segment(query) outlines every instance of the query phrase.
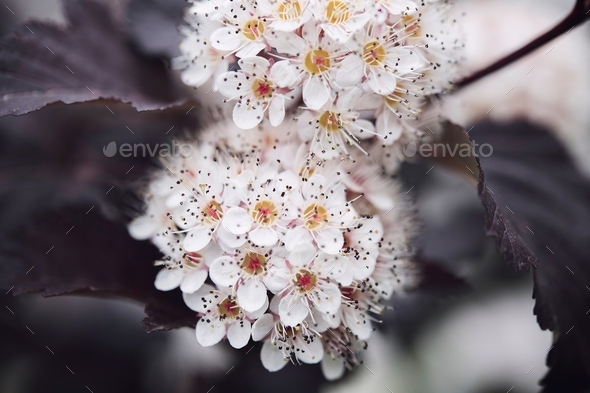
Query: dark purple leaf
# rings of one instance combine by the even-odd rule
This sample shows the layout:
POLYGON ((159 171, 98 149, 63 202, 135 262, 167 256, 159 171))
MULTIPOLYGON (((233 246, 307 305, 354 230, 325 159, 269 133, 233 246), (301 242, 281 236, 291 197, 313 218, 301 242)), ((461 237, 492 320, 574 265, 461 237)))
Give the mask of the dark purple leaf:
POLYGON ((533 266, 534 282, 535 313, 541 328, 555 331, 556 340, 546 360, 550 370, 542 381, 544 392, 581 392, 590 390, 590 291, 590 265, 587 260, 590 254, 590 181, 577 170, 565 150, 556 139, 545 130, 526 123, 516 123, 503 126, 488 123, 477 125, 469 135, 479 144, 489 143, 493 148, 493 155, 481 158, 478 191, 486 212, 485 217, 487 234, 496 239, 498 248, 508 262, 518 270, 533 266))
POLYGON ((97 0, 67 0, 65 4, 68 26, 64 28, 46 23, 33 22, 17 27, 15 31, 0 41, 0 116, 25 114, 43 107, 48 104, 61 101, 67 104, 101 99, 113 99, 132 104, 137 110, 155 110, 177 105, 186 100, 175 86, 169 73, 160 61, 140 55, 129 45, 123 27, 118 25, 107 6, 97 0))

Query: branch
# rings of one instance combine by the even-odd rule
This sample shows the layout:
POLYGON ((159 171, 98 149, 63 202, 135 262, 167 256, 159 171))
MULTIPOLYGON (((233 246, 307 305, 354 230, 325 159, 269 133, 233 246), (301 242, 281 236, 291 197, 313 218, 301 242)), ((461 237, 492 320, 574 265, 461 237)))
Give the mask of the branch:
POLYGON ((564 33, 568 32, 577 25, 585 21, 586 17, 590 17, 590 0, 576 0, 576 3, 571 13, 561 22, 552 29, 534 40, 520 49, 488 66, 485 68, 460 81, 455 84, 455 91, 473 83, 503 68, 521 58, 525 56, 564 33))

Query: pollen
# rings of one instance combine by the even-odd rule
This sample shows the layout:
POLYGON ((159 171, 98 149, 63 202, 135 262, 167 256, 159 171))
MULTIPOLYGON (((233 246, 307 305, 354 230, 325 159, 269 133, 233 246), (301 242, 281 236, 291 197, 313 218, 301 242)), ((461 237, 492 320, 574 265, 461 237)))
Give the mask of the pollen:
POLYGON ((326 19, 328 20, 330 24, 338 24, 345 23, 350 20, 351 16, 351 12, 346 2, 338 0, 332 0, 328 2, 325 14, 326 19))
POLYGON ((318 122, 321 128, 326 130, 332 132, 338 131, 341 126, 340 116, 336 113, 329 111, 325 111, 319 118, 318 122))
POLYGON ((212 200, 203 208, 201 213, 203 216, 206 222, 211 223, 220 221, 223 217, 223 210, 220 204, 216 201, 212 200))
POLYGON ((372 66, 377 66, 382 65, 386 57, 386 51, 382 44, 377 41, 372 41, 365 44, 363 51, 363 59, 367 65, 372 66))
POLYGON ((268 226, 273 225, 276 221, 279 214, 278 209, 272 201, 268 200, 264 200, 256 203, 253 210, 251 214, 253 219, 261 226, 268 226))
POLYGON ((250 252, 245 255, 241 266, 244 271, 251 275, 259 275, 263 273, 267 262, 266 258, 264 255, 252 252, 250 252))
POLYGON ((313 75, 321 74, 325 72, 330 69, 331 63, 329 53, 325 50, 320 49, 316 49, 308 52, 305 57, 304 61, 304 65, 307 71, 313 75))
POLYGON ((253 19, 248 21, 243 25, 242 32, 245 37, 251 41, 255 41, 263 35, 265 31, 265 27, 261 20, 253 19))
POLYGON ((328 213, 326 208, 318 204, 313 203, 309 205, 304 211, 304 217, 305 225, 309 230, 319 227, 322 223, 327 222, 328 217, 328 213))
POLYGON ((263 100, 271 98, 274 90, 272 83, 266 80, 258 78, 252 84, 252 89, 254 96, 258 99, 263 99, 263 100))
POLYGON ((317 283, 318 279, 315 274, 306 269, 301 269, 295 276, 294 282, 293 282, 295 286, 300 293, 307 293, 311 291, 316 288, 317 283))

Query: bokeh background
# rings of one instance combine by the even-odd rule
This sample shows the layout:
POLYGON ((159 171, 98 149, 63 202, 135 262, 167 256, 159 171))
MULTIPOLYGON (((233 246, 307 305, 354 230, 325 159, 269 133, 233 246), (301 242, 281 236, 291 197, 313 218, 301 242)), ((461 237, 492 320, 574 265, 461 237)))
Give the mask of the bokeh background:
MULTIPOLYGON (((337 383, 325 383, 317 366, 288 367, 271 375, 260 366, 257 347, 236 351, 223 343, 212 348, 200 348, 190 328, 147 334, 142 325, 143 307, 127 300, 76 296, 46 298, 36 295, 18 296, 0 293, 0 392, 174 392, 178 393, 240 391, 280 392, 505 393, 539 392, 538 382, 546 372, 545 357, 552 344, 552 333, 540 329, 533 313, 532 274, 513 272, 496 252, 494 242, 484 234, 483 209, 472 186, 461 177, 428 162, 405 163, 400 177, 416 202, 423 229, 420 241, 423 259, 435 259, 461 279, 451 290, 436 285, 394 301, 376 335, 371 339, 364 364, 337 383)), ((178 125, 176 114, 190 107, 155 113, 137 113, 131 106, 109 102, 113 115, 100 103, 49 106, 26 116, 0 118, 0 184, 5 188, 17 187, 27 189, 27 180, 74 176, 82 185, 87 178, 134 184, 141 181, 142 173, 124 172, 138 163, 134 158, 105 158, 101 149, 109 143, 164 142, 198 126, 200 114, 197 110, 178 125), (173 133, 164 134, 174 124, 173 133)), ((580 171, 590 175, 590 72, 590 25, 576 28, 526 58, 444 100, 447 116, 467 127, 483 127, 491 121, 500 126, 521 121, 547 129, 568 149, 580 171)), ((466 45, 462 68, 465 75, 522 46, 567 15, 574 2, 559 0, 464 0, 457 3, 457 13, 462 16, 466 45)), ((149 0, 129 2, 111 0, 117 16, 130 23, 134 45, 165 60, 176 53, 176 23, 183 1, 149 0), (167 25, 158 24, 152 39, 144 38, 153 20, 160 18, 162 12, 171 22, 167 25)), ((0 0, 0 34, 7 34, 18 24, 33 18, 65 23, 59 0, 0 0)), ((0 210, 0 231, 16 223, 25 212, 0 210)), ((29 199, 32 205, 45 196, 36 189, 29 199)), ((69 189, 73 196, 82 190, 69 189)))

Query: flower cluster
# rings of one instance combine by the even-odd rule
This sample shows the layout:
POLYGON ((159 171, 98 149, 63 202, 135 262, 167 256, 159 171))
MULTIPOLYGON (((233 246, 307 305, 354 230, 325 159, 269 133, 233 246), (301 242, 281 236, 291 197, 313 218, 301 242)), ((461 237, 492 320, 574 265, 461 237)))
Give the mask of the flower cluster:
POLYGON ((279 370, 288 363, 321 363, 326 378, 335 379, 342 375, 345 369, 358 363, 357 350, 364 348, 373 330, 373 323, 384 310, 383 302, 412 283, 414 279, 410 241, 413 236, 413 228, 406 204, 397 194, 396 184, 381 173, 381 167, 370 162, 361 165, 354 159, 320 159, 309 154, 308 144, 302 143, 297 130, 286 126, 272 127, 265 122, 255 130, 243 132, 232 123, 220 123, 201 133, 190 157, 171 158, 154 177, 145 193, 145 213, 131 222, 128 230, 136 239, 150 239, 164 255, 156 264, 162 266, 154 285, 164 291, 180 288, 187 306, 201 315, 196 327, 196 338, 201 345, 211 346, 226 338, 234 348, 243 348, 251 340, 262 341, 261 362, 270 371, 279 370))
POLYGON ((266 117, 274 127, 285 121, 286 106, 291 102, 302 107, 295 117, 299 125, 300 138, 310 142, 310 151, 323 159, 342 154, 348 155, 347 145, 359 146, 362 139, 371 139, 385 146, 391 146, 405 134, 415 138, 419 133, 417 120, 428 98, 449 89, 455 76, 456 49, 461 45, 455 36, 455 21, 448 13, 448 2, 444 0, 214 0, 193 2, 187 15, 188 26, 183 29, 185 37, 181 45, 182 56, 175 62, 183 69, 183 82, 197 88, 212 79, 212 89, 218 90, 229 102, 235 103, 232 118, 240 129, 253 129, 266 117))

